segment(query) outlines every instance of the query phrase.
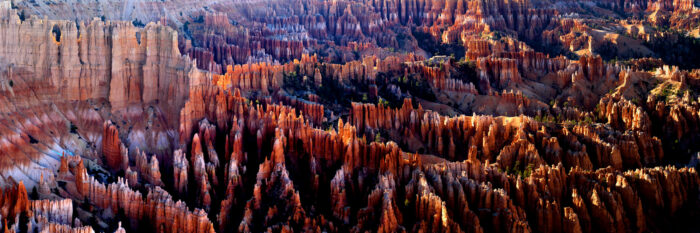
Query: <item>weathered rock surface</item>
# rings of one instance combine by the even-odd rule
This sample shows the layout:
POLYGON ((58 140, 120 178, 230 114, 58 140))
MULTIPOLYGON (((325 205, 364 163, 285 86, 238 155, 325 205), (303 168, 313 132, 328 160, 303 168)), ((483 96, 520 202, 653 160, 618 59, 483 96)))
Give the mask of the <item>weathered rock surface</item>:
POLYGON ((691 156, 698 157, 700 133, 700 72, 688 69, 696 58, 680 51, 692 50, 700 14, 692 1, 595 0, 588 4, 562 0, 522 1, 483 0, 277 1, 60 1, 0 1, 0 191, 0 213, 5 232, 331 232, 677 232, 697 231, 700 179, 691 156))

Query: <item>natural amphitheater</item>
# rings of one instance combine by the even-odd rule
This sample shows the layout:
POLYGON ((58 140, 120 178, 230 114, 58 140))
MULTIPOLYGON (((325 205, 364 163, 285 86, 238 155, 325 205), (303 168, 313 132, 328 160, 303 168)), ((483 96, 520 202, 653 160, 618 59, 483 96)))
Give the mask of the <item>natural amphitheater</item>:
POLYGON ((700 0, 0 0, 0 232, 9 233, 179 232, 184 233, 263 232, 519 232, 568 233, 611 232, 700 232, 700 45, 700 0))

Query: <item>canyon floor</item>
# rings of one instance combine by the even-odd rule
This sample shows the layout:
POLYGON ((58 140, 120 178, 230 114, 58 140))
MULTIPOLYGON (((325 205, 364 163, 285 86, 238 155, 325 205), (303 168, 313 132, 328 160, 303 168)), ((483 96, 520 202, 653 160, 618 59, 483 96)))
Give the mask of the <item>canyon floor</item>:
POLYGON ((700 2, 691 0, 250 0, 51 0, 0 0, 0 227, 5 232, 80 233, 101 232, 499 232, 700 232, 700 73, 700 2))

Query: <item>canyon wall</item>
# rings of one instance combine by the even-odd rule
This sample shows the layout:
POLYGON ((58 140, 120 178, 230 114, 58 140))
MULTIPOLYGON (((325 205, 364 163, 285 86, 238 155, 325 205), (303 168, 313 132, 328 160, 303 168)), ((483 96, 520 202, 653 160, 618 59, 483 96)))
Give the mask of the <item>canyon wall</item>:
POLYGON ((136 28, 130 22, 104 21, 96 19, 86 24, 60 20, 50 20, 34 17, 21 20, 15 10, 3 9, 0 27, 2 44, 0 52, 3 62, 22 68, 34 73, 36 79, 47 79, 57 90, 56 96, 68 100, 82 100, 104 98, 109 100, 114 109, 120 109, 135 103, 153 104, 160 101, 168 105, 177 106, 184 102, 186 91, 190 81, 188 77, 193 70, 191 61, 181 56, 177 46, 177 32, 162 25, 150 24, 144 28, 136 28), (32 43, 36 41, 46 42, 41 44, 32 43))

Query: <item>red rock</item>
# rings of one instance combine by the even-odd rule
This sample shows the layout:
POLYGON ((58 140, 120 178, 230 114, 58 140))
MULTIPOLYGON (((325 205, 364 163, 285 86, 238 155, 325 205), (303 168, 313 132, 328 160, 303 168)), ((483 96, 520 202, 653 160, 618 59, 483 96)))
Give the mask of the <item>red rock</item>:
POLYGON ((117 171, 124 169, 128 166, 128 157, 124 158, 127 152, 122 150, 124 146, 119 138, 119 133, 116 126, 110 121, 106 121, 103 126, 104 130, 103 129, 102 151, 105 161, 106 165, 112 170, 117 171))

